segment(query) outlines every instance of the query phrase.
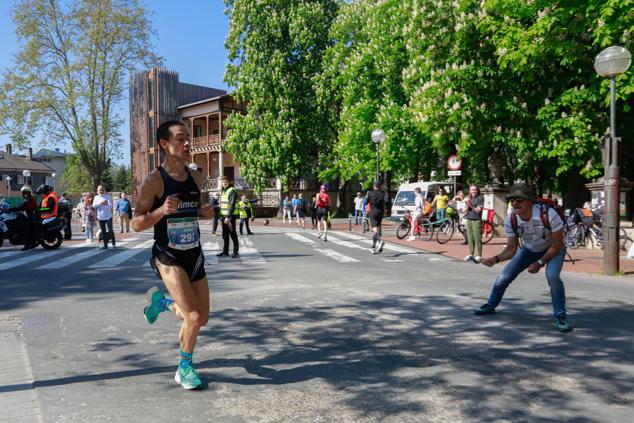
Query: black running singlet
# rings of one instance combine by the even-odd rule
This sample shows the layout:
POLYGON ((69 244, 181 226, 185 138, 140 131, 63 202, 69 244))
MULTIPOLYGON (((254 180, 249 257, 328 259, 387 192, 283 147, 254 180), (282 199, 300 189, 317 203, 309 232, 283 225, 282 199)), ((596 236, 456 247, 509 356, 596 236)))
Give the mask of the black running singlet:
POLYGON ((187 179, 181 182, 173 179, 162 167, 157 167, 163 179, 164 188, 162 197, 156 200, 153 205, 151 211, 155 210, 162 206, 168 196, 176 196, 180 201, 177 212, 164 217, 154 225, 154 239, 158 245, 169 250, 180 252, 200 248, 200 233, 198 225, 198 217, 200 194, 200 190, 191 174, 186 167, 187 179))

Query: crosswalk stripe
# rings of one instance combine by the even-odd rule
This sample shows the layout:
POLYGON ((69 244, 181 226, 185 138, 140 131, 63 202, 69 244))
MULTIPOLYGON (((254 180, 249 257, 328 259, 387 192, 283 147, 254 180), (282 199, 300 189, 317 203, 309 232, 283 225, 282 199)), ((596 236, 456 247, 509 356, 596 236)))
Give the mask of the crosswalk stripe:
POLYGON ((144 242, 128 248, 121 252, 114 254, 106 259, 92 265, 88 268, 108 268, 115 267, 134 256, 143 252, 154 243, 154 239, 149 240, 144 242))
POLYGON ((243 263, 248 264, 266 264, 266 260, 261 256, 251 240, 244 238, 240 238, 240 257, 243 263))
POLYGON ((207 265, 216 265, 218 262, 218 257, 215 255, 221 250, 218 242, 214 240, 215 241, 207 241, 203 246, 203 251, 205 255, 205 260, 207 265))
MULTIPOLYGON (((421 254, 421 252, 419 251, 396 245, 392 243, 385 243, 384 249, 393 251, 397 252, 413 254, 421 254)), ((338 235, 343 236, 351 240, 355 241, 359 241, 369 246, 372 246, 372 240, 358 235, 341 232, 336 232, 338 235)))
POLYGON ((293 239, 309 245, 316 251, 339 262, 360 262, 356 259, 342 254, 330 249, 324 248, 319 247, 318 243, 302 235, 295 233, 286 233, 286 235, 293 239))
POLYGON ((24 252, 25 256, 21 258, 0 264, 0 270, 5 270, 28 264, 32 262, 38 261, 42 259, 49 259, 57 255, 62 254, 68 251, 68 249, 72 249, 86 246, 83 244, 75 244, 73 245, 55 250, 40 251, 36 253, 30 252, 24 252))
POLYGON ((104 252, 95 246, 91 248, 87 248, 86 250, 70 256, 60 260, 45 264, 36 268, 37 269, 57 269, 62 268, 85 259, 89 258, 102 252, 104 252))

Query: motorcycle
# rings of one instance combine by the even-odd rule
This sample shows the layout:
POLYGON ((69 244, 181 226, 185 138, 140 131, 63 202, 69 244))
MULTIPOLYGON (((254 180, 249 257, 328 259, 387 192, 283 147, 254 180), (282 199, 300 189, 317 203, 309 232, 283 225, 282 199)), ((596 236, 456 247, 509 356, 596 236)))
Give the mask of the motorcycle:
MULTIPOLYGON (((5 210, 0 210, 0 248, 5 238, 13 245, 17 245, 24 244, 24 228, 28 225, 33 224, 23 212, 9 212, 5 210)), ((64 221, 54 217, 50 217, 42 220, 37 243, 44 248, 51 250, 59 248, 63 239, 62 232, 65 226, 64 221)))

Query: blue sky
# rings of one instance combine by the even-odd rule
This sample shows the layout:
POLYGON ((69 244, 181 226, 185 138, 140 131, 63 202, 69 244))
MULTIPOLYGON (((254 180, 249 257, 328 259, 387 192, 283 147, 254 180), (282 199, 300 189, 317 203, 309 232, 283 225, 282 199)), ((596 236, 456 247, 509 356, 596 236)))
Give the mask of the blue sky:
MULTIPOLYGON (((227 61, 224 41, 228 31, 228 19, 224 14, 224 4, 222 0, 183 0, 176 2, 172 0, 145 0, 145 4, 154 13, 151 17, 157 36, 155 43, 155 50, 164 60, 164 65, 168 68, 179 72, 179 81, 218 88, 228 89, 223 80, 224 70, 227 61)), ((10 14, 15 1, 7 0, 0 0, 0 69, 4 70, 12 64, 13 57, 17 51, 17 42, 10 14)), ((120 115, 126 119, 121 131, 124 141, 121 158, 116 162, 128 164, 130 159, 129 140, 128 104, 127 99, 121 104, 120 115)), ((11 141, 8 137, 0 135, 0 147, 11 141)), ((31 142, 35 150, 39 149, 40 135, 31 142)), ((70 151, 69 145, 59 145, 60 150, 70 151)))

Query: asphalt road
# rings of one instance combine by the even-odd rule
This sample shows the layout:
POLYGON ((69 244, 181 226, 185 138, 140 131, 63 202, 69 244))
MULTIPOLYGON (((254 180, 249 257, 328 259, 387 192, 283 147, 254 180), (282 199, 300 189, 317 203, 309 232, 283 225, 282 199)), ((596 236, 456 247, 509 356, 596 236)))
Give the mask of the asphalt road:
POLYGON ((207 251, 212 310, 209 325, 202 331, 193 360, 206 382, 205 391, 187 392, 172 380, 178 361, 178 321, 167 312, 152 327, 143 320, 144 291, 159 283, 148 266, 150 233, 139 234, 115 251, 100 252, 92 246, 67 244, 55 252, 19 252, 5 246, 0 249, 0 403, 2 422, 193 422, 467 422, 490 421, 527 422, 630 422, 634 407, 634 282, 616 278, 565 274, 569 313, 574 332, 561 335, 553 326, 550 298, 543 274, 521 276, 511 287, 496 316, 474 317, 471 310, 484 302, 500 267, 488 268, 390 244, 381 255, 370 255, 367 238, 334 232, 325 243, 312 232, 260 227, 256 235, 242 238, 242 259, 215 259, 219 240, 204 227, 203 241, 207 251))

